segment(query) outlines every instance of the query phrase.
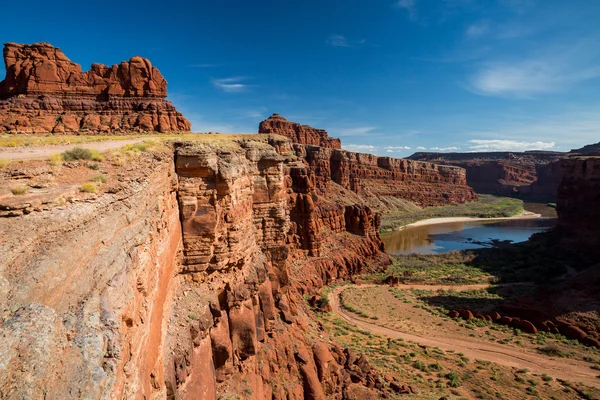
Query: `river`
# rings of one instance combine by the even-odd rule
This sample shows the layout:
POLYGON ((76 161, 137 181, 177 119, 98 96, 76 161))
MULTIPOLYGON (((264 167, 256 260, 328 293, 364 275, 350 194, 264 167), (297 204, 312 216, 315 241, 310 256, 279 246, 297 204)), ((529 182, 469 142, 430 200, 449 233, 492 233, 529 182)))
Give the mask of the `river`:
POLYGON ((452 222, 410 227, 399 231, 382 234, 381 237, 386 246, 387 252, 391 254, 407 254, 411 253, 434 254, 455 250, 464 250, 491 247, 495 241, 509 241, 515 243, 526 241, 535 233, 549 230, 556 225, 555 211, 545 205, 537 203, 525 203, 525 210, 542 214, 543 218, 538 218, 457 222, 452 222))

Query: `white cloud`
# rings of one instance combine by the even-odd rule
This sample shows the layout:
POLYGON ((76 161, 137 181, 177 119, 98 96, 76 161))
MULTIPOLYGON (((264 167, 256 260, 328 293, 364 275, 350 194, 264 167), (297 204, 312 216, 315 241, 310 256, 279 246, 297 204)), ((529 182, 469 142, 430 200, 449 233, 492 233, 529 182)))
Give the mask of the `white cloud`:
POLYGON ((455 151, 461 149, 458 147, 443 147, 445 148, 439 147, 433 147, 428 150, 439 151, 455 151))
POLYGON ((555 142, 541 142, 543 141, 532 142, 498 139, 489 140, 485 139, 475 139, 469 141, 471 149, 475 151, 515 151, 538 150, 549 150, 555 148, 556 144, 555 142))
POLYGON ((247 79, 243 77, 230 77, 232 78, 214 79, 212 81, 213 85, 218 88, 226 92, 240 92, 245 90, 251 86, 247 84, 241 82, 247 79))
POLYGON ((350 40, 346 37, 342 35, 336 34, 332 34, 334 35, 329 36, 326 43, 334 47, 357 47, 367 42, 365 39, 358 40, 356 41, 350 40))
POLYGON ((374 152, 377 148, 376 146, 370 145, 350 144, 346 145, 342 145, 343 149, 348 151, 359 152, 366 152, 364 151, 370 152, 374 152))
POLYGON ((560 60, 539 58, 515 62, 498 62, 485 64, 478 70, 472 79, 471 83, 474 91, 480 94, 489 95, 529 96, 537 94, 556 92, 566 89, 574 84, 592 79, 600 76, 600 66, 584 66, 571 68, 560 60))
POLYGON ((418 145, 417 150, 426 150, 426 147, 420 146, 419 147, 418 145))
POLYGON ((490 25, 488 21, 478 21, 468 26, 465 32, 465 35, 470 38, 475 38, 480 37, 488 33, 490 29, 490 25))
POLYGON ((413 20, 417 19, 417 15, 416 0, 398 0, 395 4, 395 6, 406 11, 408 14, 411 20, 413 20))
POLYGON ((411 150, 411 147, 407 146, 389 146, 385 147, 386 152, 391 153, 397 152, 401 152, 407 150, 411 150))

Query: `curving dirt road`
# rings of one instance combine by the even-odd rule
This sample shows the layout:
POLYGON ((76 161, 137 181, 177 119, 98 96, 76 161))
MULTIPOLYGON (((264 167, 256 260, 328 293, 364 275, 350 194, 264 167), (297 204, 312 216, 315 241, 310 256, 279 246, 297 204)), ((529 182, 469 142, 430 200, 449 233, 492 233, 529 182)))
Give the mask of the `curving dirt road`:
MULTIPOLYGON (((474 338, 437 331, 433 331, 426 336, 397 330, 377 325, 346 310, 340 304, 340 294, 351 286, 342 286, 333 290, 329 296, 330 303, 334 314, 363 330, 376 334, 396 339, 401 339, 415 342, 422 345, 437 347, 445 351, 450 350, 463 353, 469 358, 478 359, 520 369, 526 368, 535 373, 545 373, 555 378, 583 383, 589 386, 600 388, 600 380, 596 377, 598 373, 590 368, 589 364, 569 359, 554 359, 522 349, 512 348, 508 346, 484 341, 474 338)), ((422 289, 435 291, 452 289, 456 291, 465 291, 483 289, 491 285, 485 284, 483 285, 446 286, 424 285, 401 285, 394 288, 407 290, 414 289, 422 289)), ((378 285, 361 285, 360 288, 374 287, 378 285)))

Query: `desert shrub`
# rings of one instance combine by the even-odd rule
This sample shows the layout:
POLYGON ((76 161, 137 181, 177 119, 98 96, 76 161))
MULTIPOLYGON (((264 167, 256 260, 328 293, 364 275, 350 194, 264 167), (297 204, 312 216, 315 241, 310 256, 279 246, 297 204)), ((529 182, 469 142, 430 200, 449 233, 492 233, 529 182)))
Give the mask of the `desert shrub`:
POLYGON ((50 156, 50 165, 52 165, 54 166, 62 164, 63 160, 63 155, 61 154, 54 154, 50 156))
POLYGON ((0 159, 0 169, 5 168, 9 163, 9 161, 8 160, 0 159))
POLYGON ((96 175, 92 180, 93 182, 100 183, 105 183, 107 182, 107 178, 106 175, 100 174, 101 175, 96 175))
POLYGON ((11 187, 11 193, 14 195, 23 195, 27 193, 28 192, 28 188, 26 186, 22 185, 18 185, 18 186, 11 187))
POLYGON ((80 189, 81 192, 88 193, 95 193, 97 192, 97 188, 95 184, 91 183, 83 183, 80 189))
POLYGON ((540 347, 539 346, 538 351, 546 355, 554 357, 558 357, 567 358, 571 356, 571 354, 562 350, 557 346, 553 344, 544 347, 540 347))
POLYGON ((95 162, 88 162, 87 164, 86 162, 86 167, 94 170, 98 170, 100 166, 99 163, 95 162))
POLYGON ((104 157, 101 153, 95 150, 78 147, 66 151, 62 153, 62 156, 65 161, 84 160, 103 161, 104 157))

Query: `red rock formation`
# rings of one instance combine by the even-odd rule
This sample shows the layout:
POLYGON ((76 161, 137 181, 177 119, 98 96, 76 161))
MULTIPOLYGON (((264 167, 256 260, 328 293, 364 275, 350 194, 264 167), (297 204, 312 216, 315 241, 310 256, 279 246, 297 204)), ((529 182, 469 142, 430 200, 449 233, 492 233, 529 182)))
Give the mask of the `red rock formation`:
POLYGON ((0 132, 29 133, 85 133, 89 134, 139 132, 177 132, 190 130, 190 123, 165 99, 167 83, 157 68, 152 66, 149 60, 137 56, 110 67, 100 64, 92 64, 90 71, 82 72, 80 65, 72 62, 60 50, 47 43, 37 43, 30 45, 7 43, 4 48, 4 59, 6 67, 6 77, 0 84, 0 118, 0 132))
POLYGON ((379 219, 366 206, 340 204, 320 196, 316 191, 309 166, 300 158, 279 155, 270 145, 246 141, 224 150, 207 146, 182 145, 176 149, 176 170, 179 178, 179 196, 183 233, 183 263, 180 273, 180 298, 187 296, 189 301, 179 301, 172 314, 180 316, 196 315, 189 328, 189 319, 179 317, 174 320, 170 353, 168 387, 179 398, 197 398, 199 387, 218 394, 227 390, 252 392, 252 398, 284 398, 280 383, 286 382, 288 398, 301 399, 306 398, 319 399, 340 393, 353 384, 381 386, 381 381, 371 369, 365 359, 343 356, 336 358, 331 354, 341 352, 325 342, 314 342, 307 333, 309 323, 301 293, 315 295, 322 286, 338 279, 348 279, 354 274, 386 265, 389 261, 378 234, 379 219))
POLYGON ((566 153, 538 151, 531 151, 523 153, 509 152, 452 153, 433 153, 419 152, 407 157, 412 160, 428 161, 448 165, 458 166, 466 169, 467 184, 475 189, 476 193, 487 193, 503 195, 510 195, 533 196, 549 200, 553 200, 562 175, 557 161, 566 153))
POLYGON ((287 120, 278 114, 274 114, 260 123, 258 132, 266 134, 276 134, 290 138, 296 143, 319 146, 328 148, 341 149, 341 140, 329 137, 325 130, 313 128, 309 126, 296 123, 287 120))
POLYGON ((465 170, 458 167, 386 157, 311 146, 294 145, 293 148, 296 155, 303 158, 310 165, 316 188, 320 193, 335 196, 340 187, 356 194, 367 204, 383 210, 383 205, 377 207, 376 203, 385 204, 387 199, 398 198, 408 200, 423 206, 430 206, 462 203, 478 199, 466 182, 465 170))

